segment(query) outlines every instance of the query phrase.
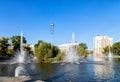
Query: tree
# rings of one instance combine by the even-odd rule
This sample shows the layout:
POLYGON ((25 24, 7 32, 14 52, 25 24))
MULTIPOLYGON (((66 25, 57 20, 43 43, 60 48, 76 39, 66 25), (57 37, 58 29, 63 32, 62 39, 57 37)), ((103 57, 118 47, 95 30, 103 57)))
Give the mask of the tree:
POLYGON ((120 57, 120 42, 117 42, 113 44, 112 47, 112 53, 115 55, 119 55, 120 57))
POLYGON ((80 43, 77 47, 77 48, 79 55, 86 56, 87 56, 88 52, 87 53, 87 48, 88 48, 86 44, 84 43, 80 43))
POLYGON ((112 52, 112 46, 108 46, 104 47, 106 48, 103 48, 103 52, 101 52, 105 55, 108 55, 109 53, 109 52, 113 53, 112 52), (110 47, 110 51, 109 50, 109 47, 110 47))
POLYGON ((105 46, 107 47, 103 48, 103 52, 101 52, 105 55, 108 55, 109 53, 109 46, 105 46))
POLYGON ((35 54, 40 62, 44 62, 45 61, 49 62, 54 61, 60 58, 56 57, 59 55, 60 51, 58 47, 55 46, 54 45, 52 50, 51 45, 50 43, 44 42, 41 40, 40 39, 37 43, 36 45, 35 43, 35 54))
MULTIPOLYGON (((20 44, 21 36, 12 36, 11 39, 12 45, 15 47, 13 48, 16 52, 16 50, 20 50, 20 44)), ((23 43, 26 43, 27 42, 24 36, 23 38, 23 43)))
POLYGON ((87 49, 88 48, 86 44, 84 43, 80 43, 79 46, 80 46, 84 49, 87 49))
POLYGON ((31 50, 31 49, 30 45, 27 44, 23 46, 23 49, 26 51, 30 52, 31 50))
POLYGON ((1 37, 3 38, 0 38, 0 54, 1 56, 6 55, 7 55, 8 46, 9 46, 8 42, 9 38, 5 37, 1 37))
POLYGON ((43 43, 43 41, 42 40, 38 40, 37 44, 33 45, 36 47, 37 47, 41 44, 39 43, 43 43))

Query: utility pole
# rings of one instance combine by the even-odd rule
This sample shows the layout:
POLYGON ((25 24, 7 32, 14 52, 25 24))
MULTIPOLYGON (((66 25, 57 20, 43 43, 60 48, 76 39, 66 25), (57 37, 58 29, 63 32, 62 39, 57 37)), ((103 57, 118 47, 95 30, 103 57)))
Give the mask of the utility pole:
POLYGON ((54 24, 53 21, 50 25, 50 29, 51 39, 51 52, 52 50, 51 54, 53 57, 53 44, 54 32, 54 24))

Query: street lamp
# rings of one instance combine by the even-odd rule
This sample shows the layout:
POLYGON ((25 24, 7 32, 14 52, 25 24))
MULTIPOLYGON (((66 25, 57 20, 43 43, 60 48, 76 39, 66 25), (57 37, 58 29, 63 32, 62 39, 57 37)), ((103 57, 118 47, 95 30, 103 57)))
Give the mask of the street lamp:
POLYGON ((50 30, 51 38, 51 50, 52 50, 51 54, 53 57, 53 45, 52 44, 53 44, 54 32, 54 24, 53 21, 50 25, 50 30))

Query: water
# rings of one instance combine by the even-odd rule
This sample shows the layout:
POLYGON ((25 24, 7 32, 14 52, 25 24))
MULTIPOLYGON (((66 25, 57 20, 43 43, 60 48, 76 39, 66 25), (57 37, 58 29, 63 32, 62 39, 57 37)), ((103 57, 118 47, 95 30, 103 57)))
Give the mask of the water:
POLYGON ((21 32, 20 46, 20 51, 17 51, 14 55, 14 59, 13 59, 11 64, 13 64, 17 63, 18 65, 15 69, 14 73, 16 74, 13 76, 18 77, 25 77, 29 76, 29 75, 25 67, 22 65, 21 64, 21 63, 25 64, 23 63, 30 63, 31 61, 26 51, 23 51, 23 33, 21 32))
POLYGON ((74 31, 72 34, 72 38, 71 43, 75 44, 74 43, 76 42, 75 37, 74 31))
POLYGON ((21 31, 21 35, 20 44, 20 55, 22 56, 21 60, 22 59, 21 63, 22 62, 26 61, 24 60, 23 47, 23 33, 21 31))
POLYGON ((20 65, 22 66, 19 65, 15 70, 15 77, 26 77, 30 75, 28 73, 24 66, 20 65))
POLYGON ((108 57, 111 58, 112 58, 112 54, 113 53, 109 52, 108 57))
POLYGON ((108 56, 110 58, 112 58, 112 54, 110 49, 110 45, 109 47, 109 51, 108 56))
POLYGON ((28 55, 24 52, 26 51, 23 51, 23 33, 21 31, 20 44, 20 51, 16 51, 16 53, 14 55, 14 60, 13 58, 12 63, 23 63, 27 62, 28 61, 28 59, 26 55, 28 55), (26 61, 26 60, 27 60, 27 61, 26 61))
MULTIPOLYGON (((23 68, 27 68, 26 70, 29 75, 30 75, 31 79, 38 80, 43 80, 47 82, 84 82, 88 81, 97 82, 107 82, 105 81, 112 82, 120 81, 120 59, 113 59, 112 61, 108 61, 110 60, 106 58, 94 58, 90 56, 91 57, 85 58, 83 62, 80 62, 80 64, 72 64, 68 63, 64 65, 61 65, 61 63, 33 63, 21 64, 25 67, 23 68)), ((5 76, 14 77, 14 70, 20 65, 18 64, 0 64, 0 76, 5 76)))
POLYGON ((22 51, 22 55, 20 51, 16 51, 14 55, 14 57, 11 61, 11 64, 18 63, 31 63, 31 59, 32 60, 29 55, 27 51, 22 51))
POLYGON ((79 58, 80 58, 77 53, 77 49, 74 47, 77 46, 75 38, 75 35, 73 31, 72 35, 72 39, 70 45, 69 43, 69 48, 67 53, 64 59, 64 62, 75 63, 79 63, 79 58))
POLYGON ((11 61, 11 64, 18 63, 30 63, 32 59, 30 57, 27 51, 23 51, 23 33, 21 31, 20 42, 20 51, 16 51, 14 55, 14 57, 11 61))
POLYGON ((65 57, 65 62, 75 63, 79 63, 79 57, 77 53, 77 50, 74 48, 75 47, 71 45, 68 52, 65 57))

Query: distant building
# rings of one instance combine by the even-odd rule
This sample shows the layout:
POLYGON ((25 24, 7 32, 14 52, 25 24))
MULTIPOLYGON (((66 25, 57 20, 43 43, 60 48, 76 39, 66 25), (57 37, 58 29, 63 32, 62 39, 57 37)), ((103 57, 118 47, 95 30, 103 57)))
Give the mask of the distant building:
POLYGON ((78 45, 77 41, 75 39, 75 35, 73 31, 72 35, 72 39, 70 43, 63 44, 57 45, 61 51, 65 51, 67 53, 69 50, 71 45, 72 46, 78 45))
POLYGON ((108 36, 95 36, 94 41, 94 55, 97 56, 101 56, 103 51, 103 47, 104 48, 107 46, 111 46, 112 44, 113 38, 112 38, 108 36))
POLYGON ((65 51, 66 54, 69 50, 71 46, 75 46, 79 44, 77 42, 75 43, 69 43, 57 45, 61 51, 65 51))
POLYGON ((30 44, 31 51, 35 52, 34 51, 34 45, 32 44, 30 44))

